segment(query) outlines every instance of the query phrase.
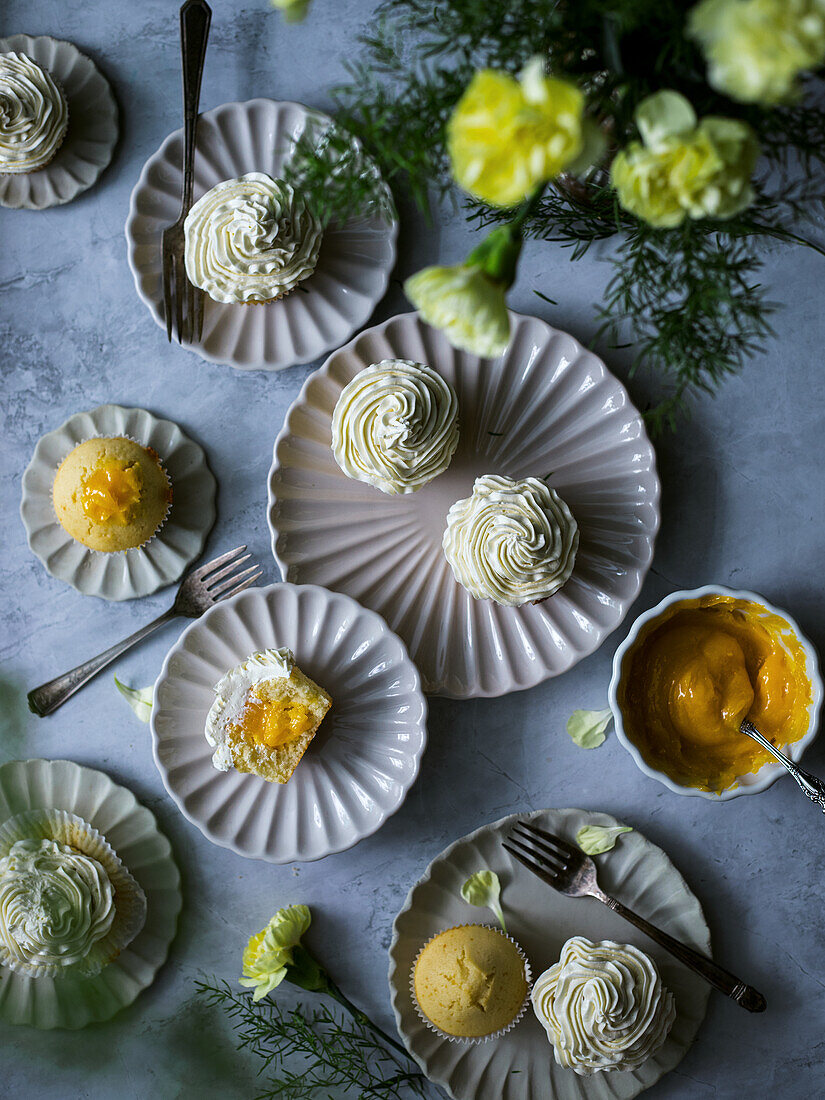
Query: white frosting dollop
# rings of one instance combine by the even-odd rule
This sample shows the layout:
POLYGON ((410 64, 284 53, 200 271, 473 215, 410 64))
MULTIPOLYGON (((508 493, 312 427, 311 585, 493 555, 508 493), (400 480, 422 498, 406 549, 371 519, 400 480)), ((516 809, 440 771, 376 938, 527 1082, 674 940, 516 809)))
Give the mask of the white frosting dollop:
POLYGON ((530 477, 518 481, 499 475, 484 475, 476 479, 471 496, 458 501, 450 507, 443 539, 443 549, 456 579, 477 599, 491 599, 502 605, 515 606, 545 598, 556 592, 572 574, 579 542, 578 527, 568 507, 555 491, 538 479, 530 477))
POLYGON ((227 725, 240 723, 248 694, 257 684, 276 679, 290 677, 294 664, 293 653, 287 648, 269 649, 252 655, 243 662, 229 670, 214 687, 216 697, 207 716, 205 728, 206 740, 215 750, 212 757, 212 765, 218 770, 227 771, 234 765, 227 725))
POLYGON ((214 300, 226 303, 263 302, 286 294, 311 275, 315 268, 321 246, 322 228, 302 197, 289 184, 262 173, 253 172, 218 184, 203 195, 191 208, 185 220, 185 265, 190 281, 207 292, 214 300))
POLYGON ((332 420, 332 448, 336 462, 348 477, 368 483, 390 495, 413 493, 448 468, 459 439, 458 402, 454 388, 430 366, 404 359, 388 359, 372 365, 361 371, 343 388, 335 407, 332 420))
POLYGON ((43 167, 51 160, 62 141, 68 125, 68 108, 65 96, 49 74, 24 54, 11 52, 0 56, 0 174, 20 174, 35 171, 43 167))
POLYGON ((544 1027, 553 1046, 557 1063, 583 1076, 603 1071, 637 1069, 660 1048, 666 1039, 675 1018, 674 997, 664 986, 653 961, 638 948, 610 941, 595 943, 581 937, 574 937, 565 942, 558 962, 543 973, 534 984, 531 999, 536 1016, 544 1027))
POLYGON ((110 933, 115 916, 114 891, 106 870, 97 860, 57 840, 18 840, 0 862, 0 955, 10 965, 53 967, 65 968, 82 964, 94 945, 110 933))

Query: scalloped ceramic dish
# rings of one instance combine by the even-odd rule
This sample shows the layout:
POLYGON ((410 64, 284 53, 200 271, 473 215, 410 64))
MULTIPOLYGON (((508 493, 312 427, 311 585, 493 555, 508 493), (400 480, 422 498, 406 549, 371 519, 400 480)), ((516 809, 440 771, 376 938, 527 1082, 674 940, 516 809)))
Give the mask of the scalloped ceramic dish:
POLYGON ((145 410, 106 405, 73 416, 57 429, 41 437, 22 479, 21 514, 30 548, 49 573, 84 594, 112 600, 123 600, 144 596, 174 582, 200 554, 215 520, 216 482, 209 469, 203 449, 184 434, 175 423, 154 416, 145 410), (173 499, 171 509, 158 534, 142 546, 125 552, 107 553, 92 550, 75 541, 56 520, 52 499, 52 486, 58 465, 78 443, 93 437, 126 435, 156 451, 172 483, 173 499))
POLYGON ((39 171, 17 175, 0 175, 0 205, 12 208, 41 209, 67 203, 92 186, 111 161, 118 136, 118 110, 111 86, 92 60, 80 52, 73 44, 47 36, 32 36, 19 34, 0 39, 0 53, 22 52, 48 71, 65 92, 69 108, 69 122, 65 138, 51 162, 39 171))
POLYGON ((0 1020, 9 1024, 23 1024, 43 1029, 59 1028, 76 1029, 108 1019, 130 1003, 153 982, 173 940, 182 903, 179 874, 167 838, 161 833, 151 812, 138 803, 134 795, 103 773, 65 760, 32 759, 0 765, 0 822, 29 809, 59 808, 78 815, 102 833, 143 889, 147 899, 146 923, 136 938, 96 978, 30 978, 0 965, 0 1020))
POLYGON ((274 557, 288 581, 319 584, 345 592, 382 615, 405 642, 420 671, 426 691, 455 698, 493 696, 525 688, 562 673, 595 650, 620 623, 638 593, 650 563, 659 522, 659 486, 653 449, 626 391, 599 360, 569 336, 536 319, 512 314, 512 341, 503 359, 492 362, 453 349, 442 335, 414 314, 401 315, 366 331, 331 356, 306 382, 276 441, 269 479, 269 519, 274 557), (544 477, 562 495, 579 523, 581 540, 573 576, 557 594, 541 604, 513 608, 476 600, 455 581, 440 544, 451 503, 469 495, 475 477, 483 473, 544 477), (457 389, 461 438, 449 470, 412 495, 388 497, 369 485, 346 478, 331 452, 331 419, 340 391, 362 368, 386 358, 406 358, 430 364, 457 389))
MULTIPOLYGON (((201 342, 187 346, 209 361, 228 364, 240 369, 276 370, 311 361, 344 342, 365 323, 384 294, 395 259, 397 224, 377 216, 326 229, 316 271, 291 294, 265 306, 227 305, 205 298, 204 327, 201 342)), ((277 176, 292 154, 296 142, 309 126, 325 127, 331 119, 298 103, 256 99, 241 103, 229 103, 203 114, 199 120, 194 178, 194 200, 218 183, 254 170, 277 176)), ((126 227, 129 260, 138 294, 158 325, 165 328, 161 286, 161 233, 179 216, 181 192, 182 130, 170 135, 144 167, 132 196, 126 227)))
MULTIPOLYGON (((705 1014, 711 987, 604 905, 560 895, 504 851, 501 843, 515 820, 530 820, 570 840, 584 824, 617 825, 612 816, 575 809, 559 809, 512 815, 459 839, 439 854, 412 888, 393 925, 393 937, 389 951, 389 985, 397 1027, 407 1047, 428 1076, 456 1100, 611 1100, 631 1100, 678 1064, 692 1044, 705 1014), (655 960, 665 984, 675 994, 677 1017, 666 1043, 639 1070, 596 1074, 584 1079, 556 1064, 547 1035, 530 1008, 514 1029, 495 1041, 471 1045, 449 1042, 433 1033, 416 1013, 409 987, 410 972, 420 946, 434 934, 456 924, 486 921, 490 913, 468 906, 459 894, 466 877, 485 866, 499 873, 507 930, 529 956, 534 979, 557 960, 564 941, 576 934, 595 940, 610 939, 638 946, 655 960)), ((710 954, 710 935, 700 904, 665 853, 636 831, 622 836, 612 851, 596 858, 602 888, 677 938, 710 954)))
POLYGON ((377 830, 386 818, 399 808, 416 777, 426 742, 426 707, 417 673, 402 643, 379 617, 348 597, 313 586, 277 585, 247 591, 214 606, 186 630, 168 654, 155 687, 151 722, 155 760, 166 788, 180 810, 209 840, 245 856, 277 863, 316 859, 349 847, 377 830), (260 649, 290 647, 300 668, 332 696, 332 706, 291 779, 284 785, 269 783, 255 775, 215 770, 203 727, 214 698, 214 686, 226 671, 260 649))
POLYGON ((823 696, 823 686, 816 650, 790 615, 783 610, 777 608, 762 596, 746 590, 735 590, 719 585, 710 585, 691 590, 682 590, 672 593, 636 619, 614 655, 612 676, 609 688, 609 704, 613 714, 616 734, 620 742, 629 753, 640 770, 646 775, 659 781, 674 793, 691 796, 698 796, 718 802, 727 801, 742 795, 761 793, 787 772, 780 763, 767 763, 757 772, 739 776, 736 785, 718 793, 680 785, 669 776, 647 764, 638 748, 625 733, 622 714, 617 699, 623 660, 635 642, 643 626, 657 617, 674 603, 707 595, 720 594, 757 603, 785 621, 796 636, 806 654, 806 671, 811 684, 812 692, 808 733, 796 742, 779 748, 792 760, 798 762, 818 732, 818 718, 823 696))

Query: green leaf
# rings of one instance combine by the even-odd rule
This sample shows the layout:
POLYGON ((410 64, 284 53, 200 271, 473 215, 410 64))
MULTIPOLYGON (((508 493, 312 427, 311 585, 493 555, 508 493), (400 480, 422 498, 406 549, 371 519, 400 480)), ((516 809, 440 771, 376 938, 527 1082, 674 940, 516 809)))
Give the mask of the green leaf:
POLYGON ((665 89, 643 99, 635 110, 635 121, 643 141, 648 148, 654 149, 668 138, 683 135, 692 131, 697 126, 697 119, 694 109, 688 100, 678 92, 665 89))
POLYGON ((604 827, 592 825, 583 827, 576 833, 576 843, 587 855, 596 855, 612 850, 619 835, 632 831, 632 827, 626 826, 604 827))
POLYGON ((574 742, 580 747, 586 749, 594 749, 603 743, 605 739, 605 731, 612 718, 612 711, 607 708, 603 710, 577 710, 569 717, 567 724, 567 731, 574 742))
POLYGON ((114 681, 119 691, 128 702, 134 712, 141 722, 149 723, 151 715, 154 684, 142 689, 131 688, 121 683, 115 674, 114 681))
POLYGON ((485 868, 473 874, 465 881, 461 888, 461 896, 470 905, 490 908, 500 923, 503 931, 507 932, 500 900, 501 887, 499 878, 495 872, 485 868))

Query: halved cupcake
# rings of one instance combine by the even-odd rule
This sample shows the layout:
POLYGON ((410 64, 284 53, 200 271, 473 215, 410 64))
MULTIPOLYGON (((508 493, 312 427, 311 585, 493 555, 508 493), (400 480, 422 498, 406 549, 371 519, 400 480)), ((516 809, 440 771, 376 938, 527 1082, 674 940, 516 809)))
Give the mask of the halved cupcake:
POLYGON ((212 760, 215 769, 225 771, 233 766, 237 771, 255 774, 270 782, 286 783, 294 772, 332 703, 331 697, 296 666, 290 649, 282 648, 277 650, 269 649, 254 654, 225 674, 215 687, 216 697, 207 717, 205 731, 206 739, 215 749, 212 760))

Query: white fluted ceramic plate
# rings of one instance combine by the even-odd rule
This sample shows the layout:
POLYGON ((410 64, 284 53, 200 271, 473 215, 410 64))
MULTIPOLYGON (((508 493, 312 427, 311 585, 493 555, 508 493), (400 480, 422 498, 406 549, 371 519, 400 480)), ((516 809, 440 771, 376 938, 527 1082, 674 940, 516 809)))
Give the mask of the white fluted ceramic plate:
MULTIPOLYGON (((397 223, 376 215, 326 230, 315 272, 287 297, 264 306, 223 304, 206 297, 202 340, 189 346, 205 359, 243 369, 277 370, 311 361, 345 341, 366 322, 384 293, 395 258, 397 223)), ((277 177, 291 156, 296 142, 308 127, 326 127, 331 119, 298 103, 258 99, 226 104, 200 116, 194 179, 194 200, 218 183, 257 170, 277 177)), ((139 295, 158 324, 165 328, 161 282, 161 230, 177 219, 180 207, 182 163, 182 130, 172 133, 147 163, 133 192, 126 227, 129 261, 139 295)))
POLYGON ((0 175, 0 205, 12 208, 41 209, 67 203, 92 186, 111 161, 118 136, 118 112, 111 86, 93 62, 70 43, 47 36, 34 37, 20 34, 0 39, 0 54, 14 51, 23 53, 49 72, 65 92, 69 109, 68 128, 63 142, 51 162, 39 171, 20 175, 0 175))
MULTIPOLYGON (((567 898, 545 884, 502 849, 502 842, 517 819, 530 820, 574 843, 577 830, 586 824, 617 825, 612 816, 575 809, 553 809, 508 816, 451 844, 430 865, 409 894, 394 923, 390 949, 389 986, 398 1029, 406 1045, 428 1076, 457 1100, 585 1100, 630 1100, 676 1066, 693 1042, 706 1011, 710 986, 623 919, 594 900, 567 898), (462 901, 459 888, 469 875, 486 866, 498 872, 502 885, 502 902, 509 934, 521 945, 530 960, 534 980, 558 959, 562 945, 574 935, 634 944, 654 958, 665 985, 673 992, 678 1013, 666 1043, 639 1070, 603 1073, 583 1078, 555 1063, 551 1044, 531 1008, 513 1030, 497 1040, 471 1045, 441 1039, 424 1024, 413 1006, 409 984, 412 965, 423 942, 450 926, 483 920, 485 915, 462 901)), ((709 955, 711 937, 699 902, 663 851, 637 832, 622 835, 612 851, 596 857, 600 884, 610 894, 678 939, 709 955)))
POLYGON ((187 565, 198 557, 215 520, 216 482, 209 469, 203 449, 184 434, 175 423, 154 416, 145 410, 106 405, 72 416, 59 428, 41 437, 22 479, 21 515, 30 547, 49 573, 82 593, 116 601, 144 596, 179 579, 187 565), (57 467, 78 443, 94 437, 123 435, 155 450, 172 483, 173 501, 166 520, 157 535, 142 546, 125 552, 107 553, 92 550, 73 539, 57 521, 52 500, 52 487, 57 467))
POLYGON ((169 652, 155 686, 152 722, 155 760, 167 789, 181 811, 210 840, 245 856, 275 862, 310 861, 347 848, 376 831, 386 818, 399 808, 416 777, 426 742, 426 707, 417 673, 402 643, 376 614, 363 608, 349 597, 313 586, 277 585, 249 590, 215 606, 188 628, 169 652), (214 686, 227 670, 264 648, 291 648, 298 666, 332 696, 332 706, 291 779, 284 785, 269 783, 255 775, 215 771, 203 728, 214 697, 214 686))
POLYGON ((95 978, 30 978, 0 965, 0 1020, 9 1024, 23 1024, 43 1029, 59 1028, 76 1029, 108 1019, 133 1001, 153 980, 166 958, 176 930, 181 904, 180 876, 167 839, 159 830, 154 816, 127 789, 113 782, 105 773, 64 760, 33 759, 0 765, 0 822, 29 809, 61 809, 78 815, 102 833, 143 889, 147 899, 147 920, 140 934, 95 978))
POLYGON ((526 688, 565 671, 593 651, 621 623, 649 567, 659 520, 659 486, 653 449, 626 391, 599 359, 567 335, 534 318, 512 314, 512 339, 501 360, 483 360, 452 348, 441 333, 424 324, 416 314, 406 314, 361 333, 308 378, 277 439, 269 482, 269 521, 274 555, 285 578, 296 583, 314 583, 345 592, 382 615, 407 645, 427 691, 456 698, 492 696, 526 688), (454 580, 440 545, 450 504, 470 494, 475 477, 483 473, 545 477, 570 505, 582 534, 574 573, 563 589, 542 604, 511 608, 476 600, 454 580), (330 446, 332 412, 343 387, 368 364, 395 357, 427 362, 457 389, 461 430, 459 446, 448 471, 414 494, 390 497, 363 483, 348 479, 335 463, 330 446))

